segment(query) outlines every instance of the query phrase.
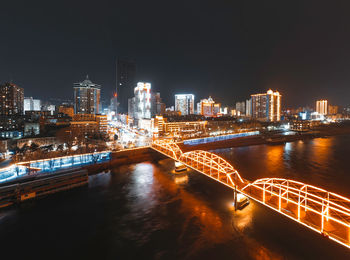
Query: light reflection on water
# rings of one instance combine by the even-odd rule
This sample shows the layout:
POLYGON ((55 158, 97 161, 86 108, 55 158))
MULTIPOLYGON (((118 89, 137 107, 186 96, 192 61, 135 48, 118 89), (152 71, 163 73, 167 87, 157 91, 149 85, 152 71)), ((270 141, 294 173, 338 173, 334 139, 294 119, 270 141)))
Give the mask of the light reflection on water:
MULTIPOLYGON (((26 207, 2 212, 0 216, 0 244, 3 251, 10 250, 13 241, 21 237, 30 237, 21 245, 27 257, 33 247, 39 244, 58 255, 66 253, 61 259, 70 259, 66 256, 77 255, 76 259, 267 259, 349 259, 350 255, 347 250, 330 241, 322 239, 319 235, 265 207, 252 201, 247 207, 240 211, 234 212, 230 206, 233 200, 233 191, 226 187, 202 175, 191 170, 178 174, 174 174, 174 161, 164 160, 157 163, 148 162, 111 169, 111 172, 92 177, 88 189, 36 202, 26 207), (55 247, 59 244, 67 250, 59 250, 55 247), (46 230, 50 225, 50 233, 46 230)), ((222 155, 238 169, 243 177, 253 180, 262 177, 276 176, 304 180, 312 184, 339 188, 342 193, 349 191, 350 177, 347 170, 348 160, 346 152, 350 144, 350 138, 340 137, 331 140, 321 139, 270 146, 264 145, 217 150, 214 152, 222 155), (330 175, 335 178, 329 180, 330 175)))
POLYGON ((273 177, 288 178, 319 186, 331 191, 337 192, 350 197, 350 190, 346 187, 346 183, 350 186, 350 176, 348 173, 348 161, 347 157, 348 151, 347 149, 350 145, 350 136, 337 136, 339 137, 319 138, 309 140, 299 141, 278 145, 263 145, 216 150, 215 152, 222 156, 232 163, 235 168, 239 171, 242 177, 252 181, 260 178, 273 177))

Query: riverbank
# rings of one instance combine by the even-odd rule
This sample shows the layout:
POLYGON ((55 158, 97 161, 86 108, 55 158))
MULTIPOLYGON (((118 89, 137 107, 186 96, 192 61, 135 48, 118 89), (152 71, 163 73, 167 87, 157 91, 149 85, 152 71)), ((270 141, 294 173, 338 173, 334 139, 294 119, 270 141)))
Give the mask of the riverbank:
POLYGON ((92 164, 83 164, 79 166, 75 165, 75 166, 63 168, 56 170, 37 172, 31 172, 28 174, 23 174, 16 178, 0 184, 0 208, 2 208, 27 201, 44 197, 56 193, 87 185, 88 183, 88 176, 94 175, 103 172, 107 172, 111 169, 125 165, 139 163, 147 161, 156 162, 161 159, 165 158, 165 156, 155 151, 149 147, 143 147, 141 148, 125 150, 118 152, 112 152, 108 161, 97 162, 92 164))
POLYGON ((350 122, 345 122, 341 123, 335 123, 327 125, 322 125, 316 128, 311 131, 285 135, 284 133, 268 133, 252 136, 242 137, 216 141, 191 145, 185 144, 182 142, 178 143, 183 152, 194 150, 212 150, 219 149, 236 147, 257 145, 266 144, 274 145, 279 144, 301 140, 306 140, 315 138, 332 136, 339 135, 350 134, 350 122))
POLYGON ((111 160, 98 164, 87 165, 83 167, 88 171, 88 175, 92 175, 100 173, 100 172, 109 170, 109 169, 124 165, 144 162, 147 161, 156 162, 160 160, 165 158, 165 156, 155 151, 149 147, 140 147, 142 148, 129 149, 111 153, 111 160))

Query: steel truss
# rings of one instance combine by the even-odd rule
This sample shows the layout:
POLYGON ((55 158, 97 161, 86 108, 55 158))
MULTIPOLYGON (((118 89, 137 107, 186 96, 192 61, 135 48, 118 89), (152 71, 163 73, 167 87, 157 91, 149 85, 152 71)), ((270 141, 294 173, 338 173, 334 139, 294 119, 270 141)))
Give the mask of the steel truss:
POLYGON ((279 178, 267 178, 259 179, 253 182, 243 179, 238 172, 232 165, 222 158, 214 153, 198 150, 183 153, 177 144, 172 140, 158 140, 153 142, 152 148, 217 181, 238 191, 256 201, 265 205, 278 212, 339 243, 350 248, 350 199, 314 186, 297 181, 279 178))

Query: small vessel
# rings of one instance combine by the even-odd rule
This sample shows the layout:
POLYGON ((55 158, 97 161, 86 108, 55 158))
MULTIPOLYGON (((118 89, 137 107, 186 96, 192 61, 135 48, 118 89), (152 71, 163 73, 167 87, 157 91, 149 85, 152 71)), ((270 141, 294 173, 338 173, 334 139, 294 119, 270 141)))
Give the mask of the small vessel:
POLYGON ((274 145, 274 144, 278 145, 279 144, 284 144, 286 142, 286 138, 282 137, 278 137, 280 138, 267 138, 266 140, 268 145, 269 144, 274 145))
POLYGON ((250 203, 249 198, 240 193, 237 193, 237 209, 241 210, 242 209, 246 207, 250 203))
POLYGON ((187 167, 183 164, 181 162, 175 161, 175 172, 179 172, 187 170, 187 167))

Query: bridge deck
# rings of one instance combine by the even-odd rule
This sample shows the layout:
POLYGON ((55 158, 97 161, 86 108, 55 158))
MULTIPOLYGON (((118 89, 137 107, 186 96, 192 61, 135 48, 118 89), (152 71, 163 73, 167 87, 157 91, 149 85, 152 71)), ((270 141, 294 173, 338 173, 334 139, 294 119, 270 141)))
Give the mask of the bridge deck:
POLYGON ((232 166, 222 158, 212 153, 201 151, 194 151, 183 153, 176 143, 171 141, 158 140, 152 144, 152 148, 168 157, 180 162, 192 169, 203 174, 212 179, 240 192, 246 196, 311 229, 326 236, 335 241, 349 248, 350 248, 350 199, 341 196, 310 185, 291 180, 272 178, 261 179, 251 182, 242 178, 236 170, 232 166))

